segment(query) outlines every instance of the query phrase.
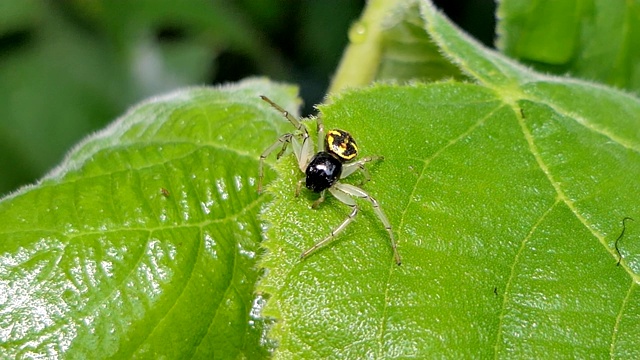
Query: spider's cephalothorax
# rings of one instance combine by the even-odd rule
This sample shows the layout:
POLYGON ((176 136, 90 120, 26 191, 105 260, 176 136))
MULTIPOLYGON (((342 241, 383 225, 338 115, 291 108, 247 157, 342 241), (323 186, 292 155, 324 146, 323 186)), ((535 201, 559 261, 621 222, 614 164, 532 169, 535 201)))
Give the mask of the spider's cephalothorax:
POLYGON ((348 132, 338 129, 328 130, 325 139, 325 150, 335 156, 344 163, 355 159, 358 153, 358 148, 356 143, 352 136, 348 132))
POLYGON ((293 151, 297 159, 300 170, 306 174, 305 179, 300 180, 297 185, 296 196, 298 195, 303 182, 309 190, 320 193, 320 198, 313 203, 312 207, 315 208, 324 201, 327 190, 336 198, 353 209, 347 218, 330 233, 330 235, 302 253, 301 257, 305 258, 313 252, 333 240, 347 225, 353 221, 359 210, 358 206, 354 198, 361 198, 371 202, 374 211, 389 234, 395 261, 400 266, 401 259, 397 251, 394 235, 389 221, 376 200, 360 188, 350 184, 346 184, 339 182, 356 171, 361 171, 366 182, 371 178, 363 164, 383 158, 376 156, 370 156, 354 161, 358 154, 358 148, 356 142, 348 132, 337 129, 330 130, 325 133, 324 126, 320 118, 317 119, 318 138, 317 145, 318 152, 315 152, 306 127, 295 117, 265 96, 260 97, 283 114, 291 123, 295 127, 295 131, 281 136, 261 154, 259 163, 258 192, 262 189, 264 159, 280 146, 277 158, 283 155, 289 144, 292 144, 293 151))

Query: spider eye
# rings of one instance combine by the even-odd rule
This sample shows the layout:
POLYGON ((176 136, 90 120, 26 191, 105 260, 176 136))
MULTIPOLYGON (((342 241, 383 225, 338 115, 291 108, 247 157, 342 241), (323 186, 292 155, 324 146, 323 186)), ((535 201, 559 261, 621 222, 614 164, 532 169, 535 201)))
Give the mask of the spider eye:
POLYGON ((331 153, 341 160, 346 162, 354 159, 357 155, 358 150, 357 145, 353 137, 348 132, 337 129, 332 129, 327 132, 325 142, 326 151, 331 153))

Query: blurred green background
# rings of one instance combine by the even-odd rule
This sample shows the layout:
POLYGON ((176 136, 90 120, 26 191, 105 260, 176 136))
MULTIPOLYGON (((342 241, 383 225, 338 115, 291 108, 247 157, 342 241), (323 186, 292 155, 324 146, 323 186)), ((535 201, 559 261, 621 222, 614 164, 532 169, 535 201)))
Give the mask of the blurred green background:
MULTIPOLYGON (((88 134, 102 128, 140 100, 184 86, 220 84, 258 75, 298 84, 305 103, 304 114, 312 112, 312 105, 321 102, 347 41, 347 28, 359 16, 365 0, 283 0, 209 0, 171 1, 167 0, 107 1, 67 0, 62 1, 28 0, 0 0, 0 195, 6 194, 22 185, 34 182, 61 161, 72 146, 88 134)), ((493 43, 495 6, 492 0, 441 1, 436 2, 451 18, 486 44, 493 43)))

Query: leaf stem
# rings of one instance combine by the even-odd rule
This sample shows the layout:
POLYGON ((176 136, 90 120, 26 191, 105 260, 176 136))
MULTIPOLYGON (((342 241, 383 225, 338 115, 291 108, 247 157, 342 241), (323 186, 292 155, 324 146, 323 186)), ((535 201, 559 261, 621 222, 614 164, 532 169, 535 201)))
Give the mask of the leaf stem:
POLYGON ((328 93, 336 93, 346 88, 351 87, 366 86, 374 80, 379 67, 382 50, 382 34, 383 28, 382 23, 385 17, 391 13, 393 8, 404 0, 369 0, 359 20, 353 23, 349 31, 349 44, 346 48, 330 87, 328 93))

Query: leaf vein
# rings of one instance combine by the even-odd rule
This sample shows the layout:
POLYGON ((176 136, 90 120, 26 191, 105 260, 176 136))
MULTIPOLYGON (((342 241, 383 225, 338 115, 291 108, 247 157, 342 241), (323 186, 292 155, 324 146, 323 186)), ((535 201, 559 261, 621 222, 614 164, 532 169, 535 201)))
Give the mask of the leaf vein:
MULTIPOLYGON (((566 195, 560 184, 555 179, 551 171, 542 158, 540 151, 538 149, 533 136, 530 130, 525 123, 523 116, 516 116, 520 125, 526 141, 527 141, 530 151, 534 157, 539 167, 549 182, 553 187, 558 197, 569 209, 574 215, 583 225, 601 244, 610 254, 613 259, 617 259, 617 254, 613 248, 607 245, 605 237, 594 228, 581 213, 574 202, 566 195)), ((640 282, 640 276, 634 274, 628 266, 624 264, 621 264, 627 273, 636 281, 640 282)), ((520 114, 520 112, 514 110, 515 114, 520 114)))
POLYGON ((509 301, 509 293, 511 290, 515 276, 516 276, 515 271, 516 265, 520 262, 520 258, 524 251, 526 245, 534 233, 555 207, 560 203, 560 199, 556 198, 555 202, 543 213, 533 225, 527 234, 521 242, 518 250, 511 265, 509 276, 505 285, 505 288, 503 292, 503 302, 501 308, 501 312, 499 316, 499 322, 497 328, 496 340, 494 346, 494 358, 498 358, 500 342, 502 338, 502 332, 504 325, 503 321, 506 315, 507 302, 509 301))
POLYGON ((632 279, 631 283, 623 301, 620 307, 620 309, 616 317, 615 323, 612 332, 611 342, 610 349, 610 356, 612 359, 616 357, 615 354, 615 348, 618 340, 618 336, 623 315, 626 308, 628 307, 632 293, 637 287, 637 283, 632 279))
POLYGON ((555 112, 565 117, 573 120, 584 127, 607 138, 626 149, 631 150, 640 154, 640 148, 638 144, 635 144, 630 140, 621 137, 611 132, 607 129, 591 122, 586 118, 581 116, 574 112, 569 111, 557 104, 555 104, 545 99, 535 99, 536 102, 546 105, 555 112))
MULTIPOLYGON (((419 176, 416 180, 414 185, 408 198, 407 204, 405 206, 400 217, 400 222, 397 230, 400 231, 404 228, 405 219, 419 184, 426 175, 426 171, 432 161, 436 159, 452 146, 456 144, 479 128, 484 125, 485 121, 506 105, 501 103, 494 108, 464 131, 456 137, 452 139, 446 144, 435 152, 427 159, 421 159, 423 162, 423 166, 419 176)), ((386 327, 386 316, 389 305, 389 300, 388 295, 391 282, 391 278, 396 267, 392 266, 386 283, 384 307, 383 306, 382 319, 378 335, 378 358, 382 358, 383 344, 382 338, 386 327)))
POLYGON ((233 264, 231 274, 229 281, 226 286, 223 295, 220 299, 220 302, 218 303, 207 327, 207 331, 203 333, 194 345, 192 354, 195 354, 201 345, 203 340, 210 331, 214 323, 223 302, 227 297, 230 291, 233 287, 233 280, 236 274, 238 262, 237 260, 238 252, 235 248, 233 254, 233 264))
POLYGON ((180 288, 180 292, 173 302, 171 306, 165 312, 160 319, 156 322, 151 331, 147 332, 146 334, 138 343, 137 349, 140 349, 143 345, 156 331, 165 320, 175 307, 181 297, 185 294, 185 290, 193 277, 194 267, 197 262, 200 255, 200 249, 203 245, 202 241, 203 235, 200 231, 198 238, 197 250, 193 259, 194 260, 190 262, 191 266, 188 270, 188 278, 180 284, 183 286, 180 288))

